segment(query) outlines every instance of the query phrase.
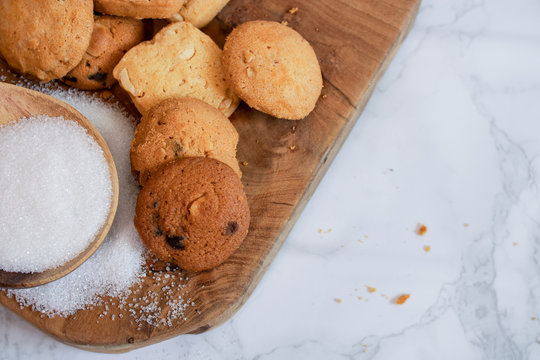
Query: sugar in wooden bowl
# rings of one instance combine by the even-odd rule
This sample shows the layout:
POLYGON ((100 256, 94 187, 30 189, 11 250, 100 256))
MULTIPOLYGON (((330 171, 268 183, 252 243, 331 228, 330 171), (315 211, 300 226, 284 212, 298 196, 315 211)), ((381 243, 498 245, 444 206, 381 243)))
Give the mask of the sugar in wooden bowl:
POLYGON ((35 273, 55 268, 68 262, 83 252, 93 241, 108 217, 112 200, 112 182, 107 161, 99 144, 76 122, 59 117, 39 116, 25 118, 0 126, 0 151, 2 158, 0 165, 0 242, 0 269, 10 272, 35 273))

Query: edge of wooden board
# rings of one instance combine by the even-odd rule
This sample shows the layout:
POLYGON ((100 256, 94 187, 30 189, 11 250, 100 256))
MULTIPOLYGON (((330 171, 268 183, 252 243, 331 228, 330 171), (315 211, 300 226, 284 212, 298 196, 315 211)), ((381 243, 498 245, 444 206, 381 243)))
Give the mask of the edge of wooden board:
MULTIPOLYGON (((222 324, 232 317, 245 303, 259 283, 267 269, 277 254, 312 195, 322 179, 359 118, 379 81, 392 61, 415 21, 422 0, 417 0, 406 25, 384 60, 377 69, 369 84, 364 96, 354 109, 340 134, 328 149, 319 166, 314 173, 312 180, 305 190, 298 204, 294 210, 289 220, 276 240, 272 248, 247 288, 245 293, 223 313, 218 317, 214 318, 212 322, 187 333, 190 334, 199 334, 222 324)), ((59 341, 83 350, 101 353, 123 353, 158 343, 178 336, 179 335, 155 337, 141 343, 103 346, 73 344, 56 337, 59 341)))

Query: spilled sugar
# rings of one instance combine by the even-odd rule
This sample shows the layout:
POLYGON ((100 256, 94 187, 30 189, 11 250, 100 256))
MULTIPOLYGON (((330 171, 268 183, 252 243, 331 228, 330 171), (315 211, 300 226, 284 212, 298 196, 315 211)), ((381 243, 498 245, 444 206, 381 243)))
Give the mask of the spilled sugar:
POLYGON ((133 224, 133 218, 137 194, 139 190, 137 182, 131 173, 129 156, 130 142, 133 136, 135 121, 117 105, 106 103, 96 96, 73 89, 52 89, 47 84, 37 87, 22 79, 17 85, 32 88, 50 95, 71 105, 89 119, 105 139, 113 156, 117 169, 120 188, 118 208, 114 222, 104 243, 92 257, 70 274, 52 283, 29 289, 5 290, 9 296, 14 297, 22 307, 29 307, 42 313, 42 316, 69 316, 81 309, 92 309, 98 305, 103 309, 97 321, 105 318, 116 320, 123 318, 126 313, 141 326, 146 323, 152 325, 172 326, 175 319, 185 319, 184 310, 193 304, 183 289, 187 280, 179 271, 173 271, 168 267, 161 270, 152 270, 152 259, 150 268, 144 265, 148 254, 138 236, 133 224), (155 289, 159 289, 160 293, 149 291, 141 284, 144 277, 151 277, 155 289))
POLYGON ((42 115, 34 117, 26 118, 0 126, 0 151, 2 158, 0 165, 0 233, 7 235, 1 238, 0 269, 13 272, 39 272, 59 266, 71 260, 84 251, 93 240, 101 227, 106 221, 111 203, 112 185, 107 163, 102 150, 95 140, 87 133, 85 128, 70 120, 42 115))

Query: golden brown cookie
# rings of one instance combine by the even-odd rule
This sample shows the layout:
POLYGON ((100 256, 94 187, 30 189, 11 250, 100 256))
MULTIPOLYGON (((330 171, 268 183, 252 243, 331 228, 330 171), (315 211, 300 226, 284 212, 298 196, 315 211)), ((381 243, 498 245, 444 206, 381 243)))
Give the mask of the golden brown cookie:
POLYGON ((21 73, 33 75, 43 82, 63 77, 80 62, 89 44, 92 32, 93 22, 93 0, 66 0, 62 1, 52 0, 1 0, 0 5, 0 53, 11 67, 21 73))
POLYGON ((232 93, 225 82, 221 62, 221 50, 209 37, 189 23, 185 22, 176 22, 162 29, 151 41, 143 42, 128 51, 114 69, 113 74, 124 90, 128 92, 138 110, 144 115, 155 105, 168 98, 185 96, 199 99, 213 106, 229 117, 239 105, 239 98, 232 93))
POLYGON ((169 20, 174 21, 186 21, 191 23, 198 28, 201 28, 205 26, 219 13, 230 0, 188 0, 181 9, 179 13, 176 14, 169 20))
POLYGON ((112 71, 118 62, 127 51, 134 46, 144 40, 144 27, 142 21, 131 18, 124 17, 106 16, 95 16, 94 21, 94 26, 90 44, 83 57, 82 61, 62 79, 66 83, 72 86, 85 90, 96 90, 112 86, 116 81, 112 75, 112 71))
POLYGON ((233 91, 251 107, 279 118, 297 120, 306 117, 314 108, 322 89, 322 77, 320 67, 314 50, 302 36, 292 29, 280 23, 267 21, 252 21, 243 24, 234 29, 227 39, 224 47, 222 60, 226 79, 233 91))
POLYGON ((236 156, 236 146, 238 142, 238 133, 230 121, 219 111, 207 104, 197 99, 191 98, 173 98, 164 101, 151 109, 141 120, 135 131, 130 153, 132 170, 139 174, 139 182, 143 185, 148 179, 152 171, 164 163, 183 157, 205 156, 219 160, 228 165, 241 177, 241 173, 236 156))
POLYGON ((134 222, 140 236, 147 248, 161 260, 176 263, 181 269, 199 271, 210 269, 222 263, 239 247, 247 234, 250 220, 249 206, 240 180, 231 168, 217 160, 201 157, 179 159, 161 166, 142 189, 137 200, 134 222))
POLYGON ((166 18, 170 17, 178 12, 185 2, 185 0, 94 0, 95 10, 102 13, 112 15, 131 17, 138 19, 151 18, 166 18))

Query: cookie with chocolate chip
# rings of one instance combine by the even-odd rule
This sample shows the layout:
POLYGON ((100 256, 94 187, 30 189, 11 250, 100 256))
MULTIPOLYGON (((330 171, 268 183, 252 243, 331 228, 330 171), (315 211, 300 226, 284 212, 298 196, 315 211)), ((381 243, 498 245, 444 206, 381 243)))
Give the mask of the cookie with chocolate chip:
POLYGON ((142 21, 131 18, 111 16, 95 16, 94 21, 94 26, 90 44, 86 51, 81 62, 62 79, 66 84, 85 90, 96 90, 111 87, 115 82, 112 72, 117 63, 128 50, 139 43, 144 40, 144 27, 142 21))
POLYGON ((229 166, 217 160, 204 157, 192 157, 179 159, 166 164, 156 170, 140 192, 137 201, 134 221, 136 229, 147 248, 161 260, 174 263, 184 270, 201 271, 213 268, 224 262, 241 244, 247 234, 250 220, 250 214, 246 196, 239 178, 229 166))
POLYGON ((140 184, 144 185, 153 170, 166 162, 183 157, 203 156, 213 158, 221 161, 228 165, 241 177, 241 173, 236 156, 236 148, 239 137, 237 131, 228 118, 218 110, 200 100, 192 98, 173 98, 164 101, 152 108, 141 120, 135 131, 134 139, 131 144, 130 158, 133 172, 138 174, 140 184))

